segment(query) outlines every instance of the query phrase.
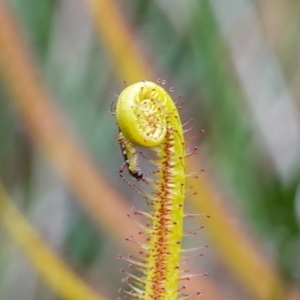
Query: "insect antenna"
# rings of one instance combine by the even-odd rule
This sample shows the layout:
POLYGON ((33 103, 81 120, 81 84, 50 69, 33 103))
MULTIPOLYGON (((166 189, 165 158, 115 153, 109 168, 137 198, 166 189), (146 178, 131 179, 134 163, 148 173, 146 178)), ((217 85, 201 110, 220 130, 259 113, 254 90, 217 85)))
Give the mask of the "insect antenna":
POLYGON ((115 115, 116 107, 113 107, 114 103, 114 101, 112 101, 110 108, 109 112, 108 110, 107 113, 108 114, 115 115))

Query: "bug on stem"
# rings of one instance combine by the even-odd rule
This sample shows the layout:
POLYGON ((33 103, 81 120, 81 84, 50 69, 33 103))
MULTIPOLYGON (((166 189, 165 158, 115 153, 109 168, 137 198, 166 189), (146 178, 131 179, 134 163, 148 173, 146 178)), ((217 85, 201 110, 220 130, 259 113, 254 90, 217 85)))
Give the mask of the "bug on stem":
POLYGON ((127 167, 130 175, 136 179, 138 181, 142 180, 144 175, 141 171, 139 165, 138 157, 135 149, 131 143, 128 140, 127 141, 120 130, 118 137, 118 140, 122 153, 125 162, 119 172, 121 177, 123 178, 123 177, 122 173, 125 167, 127 167))

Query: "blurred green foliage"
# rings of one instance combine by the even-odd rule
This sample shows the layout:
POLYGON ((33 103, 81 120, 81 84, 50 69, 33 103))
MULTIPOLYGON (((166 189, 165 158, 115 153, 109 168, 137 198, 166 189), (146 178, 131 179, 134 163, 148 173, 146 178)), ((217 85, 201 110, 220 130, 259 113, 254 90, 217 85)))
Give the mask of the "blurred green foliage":
MULTIPOLYGON (((300 206, 299 173, 289 169, 288 176, 282 176, 275 165, 272 150, 267 145, 262 130, 250 105, 251 99, 245 90, 236 68, 235 56, 220 28, 223 24, 216 19, 217 1, 176 1, 172 4, 162 1, 132 1, 116 1, 132 27, 132 32, 151 63, 152 68, 174 85, 177 94, 182 93, 186 102, 181 111, 185 119, 193 118, 196 131, 205 128, 206 135, 195 140, 206 166, 220 192, 229 195, 226 200, 238 210, 245 227, 252 231, 259 244, 269 255, 288 284, 300 284, 300 206), (186 8, 181 11, 176 5, 186 8)), ((98 43, 85 2, 77 0, 50 1, 26 0, 12 0, 10 4, 20 21, 31 48, 40 63, 40 74, 54 97, 53 101, 60 110, 74 135, 88 151, 107 177, 121 190, 134 197, 130 190, 119 179, 118 172, 122 159, 115 137, 117 130, 114 119, 107 113, 114 98, 109 95, 111 91, 118 93, 123 86, 114 73, 115 62, 111 61, 105 44, 98 43)), ((25 127, 10 102, 3 83, 0 84, 0 170, 2 179, 33 222, 36 223, 35 207, 39 207, 39 200, 34 197, 38 177, 42 174, 54 173, 28 138, 25 127)), ((101 233, 78 206, 74 209, 67 200, 67 205, 61 208, 66 213, 60 227, 64 234, 58 235, 56 245, 61 252, 66 254, 75 266, 83 270, 95 283, 102 275, 92 271, 100 266, 117 275, 119 266, 116 257, 109 257, 110 238, 101 233)), ((4 285, 8 280, 19 280, 10 251, 11 245, 1 231, 0 256, 1 260, 0 283, 3 300, 38 299, 38 285, 31 284, 36 280, 32 271, 21 287, 27 286, 27 293, 9 291, 11 285, 4 285)), ((260 18, 265 41, 276 56, 278 44, 272 44, 270 33, 263 25, 267 22, 263 9, 269 9, 268 1, 262 1, 259 6, 255 1, 243 1, 244 10, 254 9, 260 18)), ((300 56, 288 57, 289 51, 275 58, 284 81, 290 65, 299 65, 300 56)), ((283 35, 276 38, 288 49, 292 49, 295 39, 299 51, 298 30, 291 32, 287 41, 283 35)), ((299 109, 296 91, 287 83, 286 88, 291 97, 293 105, 299 109)), ((112 297, 116 295, 119 282, 114 282, 111 287, 106 287, 106 292, 112 297)), ((284 20, 289 12, 288 4, 278 0, 284 20)), ((66 187, 59 196, 69 199, 75 198, 66 187)), ((299 70, 295 70, 287 79, 293 82, 299 75, 299 70)), ((47 238, 47 229, 37 222, 37 227, 47 238)), ((299 111, 295 109, 295 115, 287 117, 296 118, 296 126, 300 122, 299 111)), ((275 16, 274 25, 281 27, 280 18, 275 16)), ((299 153, 292 165, 299 166, 299 153)), ((236 287, 233 281, 228 288, 234 291, 236 287)), ((299 19, 300 10, 292 16, 299 19)), ((237 24, 242 24, 241 20, 237 18, 237 24)), ((48 295, 46 299, 55 299, 48 295)))

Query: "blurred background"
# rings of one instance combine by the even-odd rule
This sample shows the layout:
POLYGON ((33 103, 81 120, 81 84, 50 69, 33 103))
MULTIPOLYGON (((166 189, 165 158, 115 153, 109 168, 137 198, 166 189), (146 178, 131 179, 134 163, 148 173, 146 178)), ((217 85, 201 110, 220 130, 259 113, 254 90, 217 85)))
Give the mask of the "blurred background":
POLYGON ((116 257, 136 251, 123 239, 136 231, 135 221, 125 218, 132 207, 147 210, 146 202, 118 177, 123 159, 115 137, 118 133, 114 118, 109 112, 117 99, 111 93, 119 94, 124 86, 144 79, 155 81, 160 77, 166 79, 168 88, 172 86, 175 101, 181 95, 185 103, 181 108, 182 123, 192 119, 193 131, 186 133, 190 147, 198 146, 198 153, 189 159, 191 172, 205 169, 196 180, 189 181, 197 195, 187 198, 186 210, 191 213, 209 214, 211 218, 194 218, 185 224, 187 229, 196 228, 198 223, 206 226, 199 234, 185 239, 185 247, 210 246, 203 250, 204 256, 190 261, 197 273, 209 272, 209 276, 196 278, 191 285, 203 292, 202 299, 261 300, 300 299, 300 174, 299 170, 300 156, 300 38, 300 2, 296 0, 151 0, 59 0, 0 0, 0 192, 0 300, 67 299, 117 299, 123 275, 118 271, 127 264, 116 257), (86 294, 71 295, 77 287, 82 287, 86 294), (198 134, 204 128, 205 135, 198 134))

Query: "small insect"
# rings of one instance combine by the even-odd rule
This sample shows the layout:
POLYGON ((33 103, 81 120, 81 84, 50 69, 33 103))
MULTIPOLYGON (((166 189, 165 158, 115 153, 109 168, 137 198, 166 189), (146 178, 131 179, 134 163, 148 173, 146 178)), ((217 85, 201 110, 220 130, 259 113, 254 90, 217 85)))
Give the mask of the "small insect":
POLYGON ((126 166, 128 168, 129 174, 133 177, 138 181, 142 181, 146 183, 147 183, 148 179, 147 182, 144 177, 145 174, 150 174, 154 172, 146 173, 142 173, 140 169, 138 157, 137 153, 133 145, 126 139, 121 131, 119 131, 119 134, 117 138, 122 152, 125 163, 124 163, 119 171, 119 174, 121 178, 137 192, 146 199, 148 205, 150 204, 149 199, 150 199, 149 195, 146 194, 141 190, 134 184, 133 184, 123 176, 123 172, 126 166))
POLYGON ((136 179, 138 181, 142 180, 144 176, 140 169, 138 158, 138 156, 134 147, 129 141, 125 139, 122 132, 120 131, 119 133, 118 140, 122 153, 125 162, 121 168, 119 172, 121 177, 124 179, 123 175, 122 174, 125 167, 127 167, 130 175, 136 179))

